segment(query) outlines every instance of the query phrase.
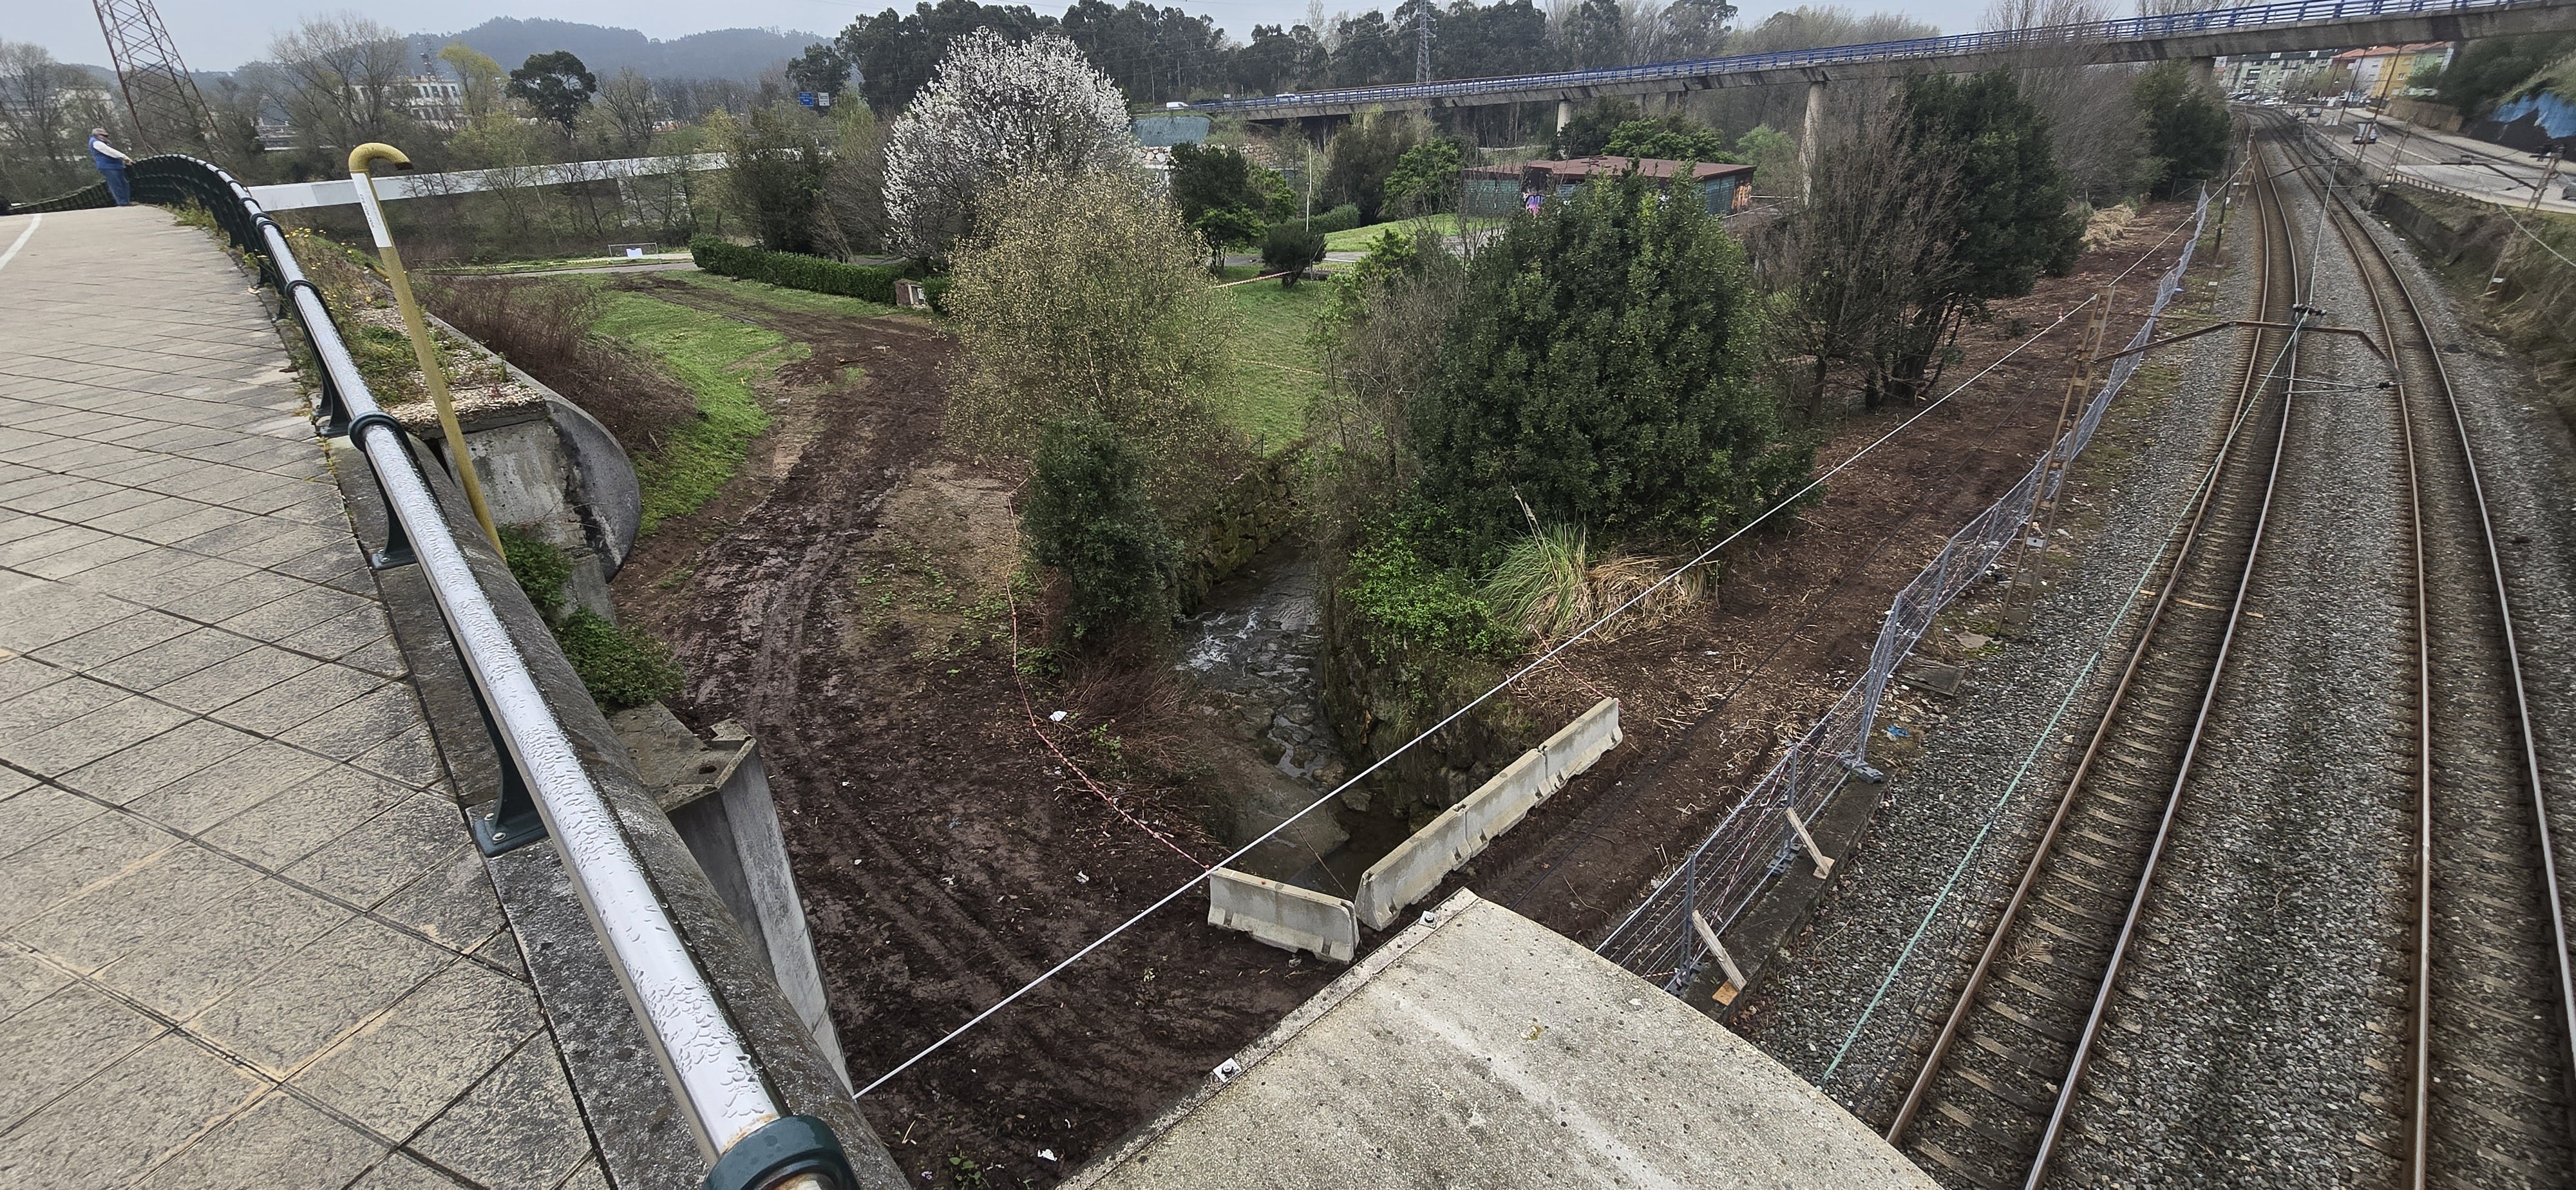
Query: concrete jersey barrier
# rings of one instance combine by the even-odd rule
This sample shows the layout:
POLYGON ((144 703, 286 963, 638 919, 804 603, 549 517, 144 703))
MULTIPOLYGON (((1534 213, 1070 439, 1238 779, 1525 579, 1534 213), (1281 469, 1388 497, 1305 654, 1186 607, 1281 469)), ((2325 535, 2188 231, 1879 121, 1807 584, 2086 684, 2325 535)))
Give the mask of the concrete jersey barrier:
POLYGON ((1372 929, 1385 929, 1402 909, 1430 893, 1452 871, 1520 821, 1532 809, 1621 742, 1617 699, 1604 698, 1539 746, 1522 755, 1469 796, 1447 810, 1364 873, 1353 905, 1359 920, 1372 929))
POLYGON ((1221 867, 1211 873, 1207 884, 1210 892, 1209 924, 1248 933, 1260 941, 1286 949, 1308 951, 1327 961, 1350 962, 1356 953, 1357 931, 1350 901, 1221 867))

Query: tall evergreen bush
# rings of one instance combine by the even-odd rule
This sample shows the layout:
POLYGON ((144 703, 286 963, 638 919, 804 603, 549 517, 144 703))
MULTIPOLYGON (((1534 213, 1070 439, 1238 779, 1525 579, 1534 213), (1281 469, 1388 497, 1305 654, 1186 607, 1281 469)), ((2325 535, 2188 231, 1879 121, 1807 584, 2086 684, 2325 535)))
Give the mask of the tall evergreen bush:
POLYGON ((1424 467, 1421 495, 1455 531, 1447 549, 1482 558, 1538 523, 1583 525, 1609 541, 1679 542, 1700 539, 1739 523, 1805 474, 1809 454, 1777 442, 1777 402, 1758 380, 1763 309, 1740 248, 1685 192, 1634 175, 1594 182, 1540 218, 1518 220, 1473 263, 1467 294, 1444 340, 1436 373, 1406 409, 1411 439, 1424 467))
POLYGON ((1147 496, 1145 461, 1103 420, 1092 418, 1058 422, 1047 429, 1037 452, 1022 520, 1034 560, 1061 572, 1071 591, 1067 633, 1076 639, 1127 623, 1160 624, 1171 612, 1170 582, 1182 552, 1147 496))

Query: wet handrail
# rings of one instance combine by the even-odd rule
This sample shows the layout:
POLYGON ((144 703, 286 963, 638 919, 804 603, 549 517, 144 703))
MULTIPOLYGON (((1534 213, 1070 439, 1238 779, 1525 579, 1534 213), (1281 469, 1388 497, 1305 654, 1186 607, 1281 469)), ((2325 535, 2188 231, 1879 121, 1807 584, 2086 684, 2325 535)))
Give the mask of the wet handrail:
MULTIPOLYGON (((326 433, 343 433, 366 455, 388 509, 387 547, 373 556, 379 568, 417 562, 459 651, 502 753, 504 786, 523 786, 544 833, 522 828, 509 847, 551 836, 579 900, 709 1167, 708 1190, 762 1190, 793 1185, 838 1190, 855 1187, 845 1152, 830 1128, 811 1116, 789 1116, 662 900, 643 861, 592 778, 468 559, 401 426, 380 408, 340 336, 318 287, 305 277, 282 230, 241 183, 217 166, 189 157, 164 154, 133 165, 134 196, 141 202, 198 204, 212 214, 238 248, 254 256, 270 283, 286 297, 320 368, 326 433)), ((106 205, 103 185, 37 207, 52 211, 106 205)))

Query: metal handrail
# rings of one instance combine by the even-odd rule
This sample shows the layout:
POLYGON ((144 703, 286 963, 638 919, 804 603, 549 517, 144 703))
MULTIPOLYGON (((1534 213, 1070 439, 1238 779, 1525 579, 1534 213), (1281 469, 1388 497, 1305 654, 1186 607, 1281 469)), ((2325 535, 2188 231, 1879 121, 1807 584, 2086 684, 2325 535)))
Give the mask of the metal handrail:
MULTIPOLYGON (((209 212, 289 302, 321 370, 326 433, 345 433, 368 459, 388 510, 388 546, 374 555, 378 567, 417 562, 464 662, 502 753, 504 815, 514 786, 521 783, 545 832, 523 831, 511 846, 551 835, 580 902, 709 1167, 709 1190, 793 1185, 854 1188, 844 1149, 821 1120, 787 1114, 657 892, 642 858, 622 829, 470 564, 401 426, 380 408, 339 335, 318 287, 305 277, 281 229, 244 186, 216 165, 170 154, 144 159, 133 167, 134 195, 140 202, 197 203, 209 212)), ((95 202, 82 202, 86 190, 44 205, 55 210, 105 204, 102 186, 95 202)))
POLYGON ((2550 0, 2285 0, 2275 3, 2206 11, 1712 58, 1688 59, 1641 65, 1300 92, 1293 95, 1195 102, 1189 108, 1203 112, 1243 112, 1339 104, 1360 104, 1555 88, 1573 88, 1767 70, 1895 60, 1965 56, 2052 45, 2086 45, 2140 41, 2196 33, 2259 29, 2324 20, 2537 6, 2550 0))

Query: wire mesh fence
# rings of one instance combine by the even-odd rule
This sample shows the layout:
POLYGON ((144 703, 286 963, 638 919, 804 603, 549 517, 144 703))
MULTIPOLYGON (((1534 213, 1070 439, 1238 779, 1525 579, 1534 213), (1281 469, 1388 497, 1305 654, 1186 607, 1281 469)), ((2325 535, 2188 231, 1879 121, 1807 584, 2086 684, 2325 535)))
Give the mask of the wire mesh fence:
MULTIPOLYGON (((1872 650, 1869 667, 1826 714, 1786 749, 1779 760, 1709 834, 1596 948, 1598 953, 1677 994, 1689 986, 1711 957, 1691 922, 1696 913, 1722 935, 1766 882, 1792 862, 1801 846, 1791 813, 1802 823, 1820 815, 1854 775, 1875 778, 1867 766, 1868 748, 1882 698, 1897 669, 1951 600, 1998 569, 2015 543, 2043 544, 2032 535, 2034 514, 2063 481, 2064 466, 2081 453, 2143 358, 2135 353, 2119 355, 2104 382, 2072 424, 2016 485, 1951 537, 1937 556, 1895 597, 1872 650)), ((2204 193, 2195 212, 2190 239, 2160 281, 2146 318, 2126 345, 2133 350, 2149 342, 2166 307, 2178 294, 2208 217, 2209 197, 2204 193)))

